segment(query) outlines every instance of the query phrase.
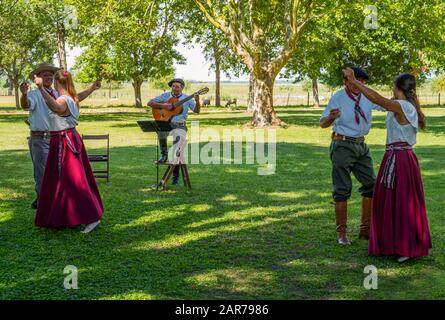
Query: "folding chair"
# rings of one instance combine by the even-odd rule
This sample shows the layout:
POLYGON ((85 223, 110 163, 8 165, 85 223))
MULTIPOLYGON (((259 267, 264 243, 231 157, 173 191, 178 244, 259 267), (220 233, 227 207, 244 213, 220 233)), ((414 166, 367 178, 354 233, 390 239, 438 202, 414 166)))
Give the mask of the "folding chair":
POLYGON ((105 134, 107 135, 82 135, 82 139, 85 140, 106 140, 107 145, 106 150, 106 154, 89 154, 88 152, 88 157, 90 162, 105 162, 106 164, 106 170, 93 170, 93 173, 96 178, 106 178, 108 184, 109 182, 109 134, 105 134))

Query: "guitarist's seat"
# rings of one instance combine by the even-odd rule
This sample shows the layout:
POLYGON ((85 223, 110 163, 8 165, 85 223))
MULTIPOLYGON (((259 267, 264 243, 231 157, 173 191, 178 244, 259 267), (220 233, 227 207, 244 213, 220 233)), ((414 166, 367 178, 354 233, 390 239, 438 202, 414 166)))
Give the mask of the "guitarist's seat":
POLYGON ((176 167, 180 168, 183 178, 184 185, 186 186, 188 190, 192 190, 191 186, 190 179, 186 162, 184 156, 184 152, 187 145, 187 134, 184 130, 179 130, 175 136, 175 141, 172 148, 173 160, 166 163, 162 163, 156 162, 157 165, 161 165, 163 164, 168 166, 164 174, 159 183, 159 187, 166 191, 168 182, 172 175, 176 167))
POLYGON ((157 163, 157 165, 166 165, 168 166, 164 174, 159 183, 159 188, 160 186, 163 190, 167 190, 167 186, 175 168, 179 166, 180 168, 183 179, 184 184, 190 192, 191 188, 192 189, 189 176, 187 164, 173 164, 168 162, 166 163, 157 163))

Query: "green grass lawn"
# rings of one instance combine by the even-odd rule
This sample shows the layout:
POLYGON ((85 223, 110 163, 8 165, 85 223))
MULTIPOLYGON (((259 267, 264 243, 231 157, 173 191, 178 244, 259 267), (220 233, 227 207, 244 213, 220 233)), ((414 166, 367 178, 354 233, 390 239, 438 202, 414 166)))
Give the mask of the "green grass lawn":
MULTIPOLYGON (((103 221, 96 231, 88 235, 81 234, 79 229, 56 231, 34 228, 34 211, 29 206, 34 197, 32 167, 27 144, 26 113, 14 113, 14 108, 0 107, 0 299, 424 299, 445 299, 445 238, 444 215, 445 173, 445 108, 426 108, 429 128, 418 135, 418 144, 415 149, 421 163, 433 249, 430 256, 400 265, 391 258, 367 256, 367 243, 358 240, 360 197, 357 191, 359 184, 354 180, 354 193, 350 202, 349 227, 354 244, 349 247, 338 247, 335 240, 335 224, 331 199, 330 162, 328 152, 330 130, 319 129, 318 122, 321 111, 295 108, 277 108, 280 117, 290 125, 287 129, 277 129, 277 174, 266 176, 257 175, 258 165, 189 165, 193 190, 189 193, 182 187, 165 192, 154 192, 150 187, 155 181, 156 140, 153 135, 141 132, 135 121, 148 117, 143 113, 132 108, 103 110, 85 109, 78 130, 85 134, 111 133, 111 186, 100 180, 99 186, 105 207, 103 221), (367 290, 363 288, 364 267, 375 264, 379 273, 378 290, 367 290), (63 288, 64 267, 71 264, 78 268, 78 290, 67 290, 63 288)), ((189 118, 200 121, 201 130, 215 128, 219 130, 242 128, 250 116, 245 113, 204 112, 189 118)), ((383 113, 376 113, 374 125, 368 139, 377 171, 384 150, 385 132, 383 113)), ((87 144, 92 151, 100 146, 87 144)))

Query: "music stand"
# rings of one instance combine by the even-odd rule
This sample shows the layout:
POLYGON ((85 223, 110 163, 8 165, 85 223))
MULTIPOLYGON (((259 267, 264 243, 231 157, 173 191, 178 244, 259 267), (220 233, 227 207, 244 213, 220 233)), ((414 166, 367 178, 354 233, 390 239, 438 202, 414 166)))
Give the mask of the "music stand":
MULTIPOLYGON (((173 129, 170 124, 170 122, 165 121, 143 120, 139 120, 141 121, 136 121, 143 132, 156 132, 158 136, 159 131, 160 132, 169 132, 173 130, 173 129)), ((159 187, 159 165, 156 166, 157 170, 157 174, 156 189, 157 191, 159 187)), ((159 136, 157 139, 157 159, 159 159, 159 136)))

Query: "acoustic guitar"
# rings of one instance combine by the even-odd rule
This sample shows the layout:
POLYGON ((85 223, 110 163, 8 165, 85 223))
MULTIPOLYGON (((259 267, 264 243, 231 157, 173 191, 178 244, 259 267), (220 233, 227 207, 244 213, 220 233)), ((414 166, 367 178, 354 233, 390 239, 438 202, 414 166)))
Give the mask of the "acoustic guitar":
POLYGON ((207 93, 209 90, 209 88, 205 87, 196 92, 189 96, 181 100, 180 100, 176 97, 171 97, 166 103, 174 104, 173 105, 174 107, 170 110, 165 109, 161 108, 156 108, 152 107, 152 112, 153 118, 157 121, 169 121, 172 117, 181 113, 182 113, 183 109, 182 105, 186 102, 192 99, 196 96, 202 95, 207 93))

